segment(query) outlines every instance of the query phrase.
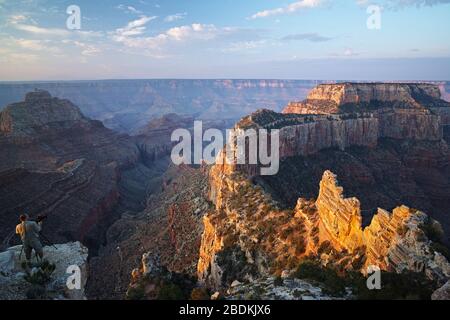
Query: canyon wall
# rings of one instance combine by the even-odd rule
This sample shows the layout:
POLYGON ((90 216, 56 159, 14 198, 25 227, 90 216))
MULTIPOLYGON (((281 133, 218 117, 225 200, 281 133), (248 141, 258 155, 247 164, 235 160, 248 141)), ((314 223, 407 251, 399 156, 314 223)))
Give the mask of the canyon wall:
POLYGON ((357 111, 375 109, 382 107, 389 107, 413 109, 419 109, 435 107, 448 107, 449 103, 441 99, 441 92, 438 85, 427 83, 341 83, 337 84, 321 84, 312 90, 304 101, 300 102, 290 102, 283 112, 286 113, 344 113, 350 110, 357 111))

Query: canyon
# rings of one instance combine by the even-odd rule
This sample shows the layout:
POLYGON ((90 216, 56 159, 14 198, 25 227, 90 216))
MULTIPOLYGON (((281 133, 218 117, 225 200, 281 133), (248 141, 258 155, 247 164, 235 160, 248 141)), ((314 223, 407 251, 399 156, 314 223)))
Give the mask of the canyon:
MULTIPOLYGON (((149 80, 118 80, 39 82, 0 82, 0 110, 9 104, 21 100, 26 93, 32 91, 36 88, 48 91, 51 95, 70 100, 79 107, 82 113, 89 118, 102 121, 105 126, 116 131, 132 134, 136 134, 151 120, 170 113, 191 116, 201 120, 231 120, 235 122, 260 108, 264 108, 279 112, 291 101, 295 101, 306 98, 309 91, 325 81, 303 80, 253 80, 249 79, 235 80, 230 79, 202 80, 151 79, 149 80)), ((434 82, 439 88, 445 100, 450 101, 450 82, 434 82)))
POLYGON ((205 80, 149 79, 151 80, 115 80, 13 83, 15 82, 0 82, 0 109, 9 104, 20 100, 28 92, 32 91, 36 88, 47 91, 54 96, 67 99, 71 101, 80 108, 81 112, 89 118, 102 121, 105 126, 116 131, 132 134, 136 134, 153 119, 172 113, 184 116, 191 116, 204 121, 229 120, 235 122, 241 117, 253 112, 262 106, 279 111, 290 101, 305 97, 308 91, 316 85, 318 81, 298 80, 233 80, 229 79, 205 80))
MULTIPOLYGON (((234 91, 230 98, 238 104, 253 99, 250 107, 238 111, 249 113, 234 125, 235 129, 278 129, 280 133, 280 170, 275 176, 260 175, 261 165, 222 164, 193 166, 170 164, 171 134, 176 127, 192 130, 193 120, 204 118, 203 127, 224 130, 236 122, 228 117, 207 119, 206 115, 172 109, 155 113, 138 121, 122 122, 120 131, 134 134, 117 133, 91 117, 105 119, 101 112, 85 115, 85 110, 68 100, 54 97, 45 90, 34 90, 25 95, 24 101, 10 104, 0 112, 0 171, 0 237, 4 249, 19 242, 12 232, 19 214, 26 211, 33 217, 40 213, 49 213, 43 232, 54 243, 80 241, 89 248, 88 275, 85 292, 89 299, 158 298, 163 288, 179 286, 185 298, 197 289, 229 298, 248 298, 262 286, 269 287, 266 297, 296 298, 295 287, 302 287, 302 298, 327 299, 352 299, 352 294, 336 297, 320 289, 315 283, 291 278, 302 261, 315 259, 324 267, 336 270, 343 277, 352 272, 366 274, 369 266, 377 266, 385 272, 422 274, 442 289, 450 276, 450 269, 445 249, 450 231, 450 154, 449 147, 450 104, 441 98, 442 87, 431 84, 381 84, 351 83, 321 84, 309 93, 295 81, 210 81, 207 85, 221 88, 210 96, 218 97, 217 92, 234 91), (268 108, 252 112, 272 95, 278 96, 268 108), (273 283, 281 275, 286 285, 275 288, 273 283), (287 103, 304 95, 305 101, 287 103)), ((147 82, 174 91, 199 90, 204 81, 167 81, 134 82, 137 87, 147 82)), ((49 84, 55 91, 75 83, 49 84)), ((94 82, 92 90, 106 89, 103 82, 94 82)), ((219 157, 228 156, 224 148, 219 157)), ((237 116, 233 108, 227 113, 237 116)), ((125 84, 119 80, 113 87, 125 84)))

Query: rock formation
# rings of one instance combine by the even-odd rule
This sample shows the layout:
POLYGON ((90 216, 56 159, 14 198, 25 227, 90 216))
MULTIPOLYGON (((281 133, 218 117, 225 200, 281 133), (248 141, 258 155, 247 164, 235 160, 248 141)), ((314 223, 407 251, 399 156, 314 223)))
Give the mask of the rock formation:
POLYGON ((403 206, 394 209, 392 214, 380 208, 369 226, 363 228, 360 204, 358 199, 344 197, 343 188, 338 185, 335 175, 327 170, 323 175, 317 200, 299 199, 294 211, 282 210, 258 187, 253 186, 243 176, 236 173, 229 175, 223 174, 213 168, 211 174, 212 200, 216 205, 216 211, 204 217, 204 230, 198 266, 198 275, 200 280, 207 285, 216 289, 228 285, 235 280, 244 281, 294 268, 301 260, 308 256, 318 256, 325 265, 332 265, 345 271, 354 270, 365 273, 370 265, 387 271, 400 272, 407 270, 425 273, 429 278, 442 284, 450 277, 450 265, 444 256, 434 249, 425 231, 427 225, 431 223, 438 228, 439 224, 420 211, 403 206))
MULTIPOLYGON (((85 292, 85 287, 88 275, 88 249, 78 242, 71 242, 73 243, 57 244, 55 247, 51 246, 44 247, 44 259, 55 266, 55 270, 51 274, 49 281, 45 288, 48 299, 62 299, 79 300, 86 299, 85 292), (80 273, 80 289, 69 289, 66 284, 68 279, 72 274, 67 273, 69 266, 78 266, 80 273)), ((0 300, 18 300, 27 299, 27 296, 33 288, 33 283, 26 280, 26 274, 21 262, 25 260, 23 252, 21 255, 21 246, 10 247, 7 251, 0 252, 0 300)))

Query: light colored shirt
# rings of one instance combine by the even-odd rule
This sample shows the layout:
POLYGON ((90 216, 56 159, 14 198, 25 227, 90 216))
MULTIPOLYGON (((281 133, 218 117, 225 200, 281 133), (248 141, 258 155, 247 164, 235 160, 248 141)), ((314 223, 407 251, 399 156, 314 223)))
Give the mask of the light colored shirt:
POLYGON ((16 234, 19 234, 23 242, 31 242, 37 240, 39 240, 39 233, 41 230, 41 225, 34 221, 24 221, 16 226, 16 234))

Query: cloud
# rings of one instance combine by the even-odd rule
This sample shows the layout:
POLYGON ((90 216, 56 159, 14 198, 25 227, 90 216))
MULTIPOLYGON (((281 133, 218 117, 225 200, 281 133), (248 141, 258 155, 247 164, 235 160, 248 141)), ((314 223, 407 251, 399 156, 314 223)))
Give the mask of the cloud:
POLYGON ((391 7, 397 7, 397 8, 413 6, 419 7, 428 6, 432 6, 442 4, 449 4, 450 0, 387 0, 387 5, 391 7))
POLYGON ((267 45, 268 41, 264 39, 260 40, 234 42, 230 44, 230 46, 222 50, 223 52, 227 53, 231 53, 245 51, 249 51, 253 50, 258 49, 267 45))
POLYGON ((127 13, 138 14, 138 15, 143 13, 143 12, 139 10, 132 6, 128 6, 121 4, 120 4, 115 8, 121 10, 127 13))
MULTIPOLYGON (((449 4, 450 0, 381 0, 380 3, 384 7, 388 9, 400 9, 408 7, 416 7, 418 8, 428 6, 432 6, 444 4, 449 4)), ((373 2, 369 0, 356 0, 357 5, 362 6, 367 6, 373 2)))
POLYGON ((287 41, 303 40, 313 42, 324 42, 329 41, 334 39, 330 37, 323 36, 317 33, 302 33, 300 34, 294 34, 283 37, 282 40, 287 41))
POLYGON ((186 17, 187 13, 186 12, 184 13, 177 13, 172 15, 168 15, 164 20, 166 22, 173 22, 184 19, 186 17))
POLYGON ((176 50, 176 46, 185 46, 186 49, 196 49, 199 42, 211 45, 212 41, 220 40, 224 42, 230 42, 247 41, 250 36, 255 37, 255 31, 247 29, 228 27, 219 28, 212 24, 206 24, 196 23, 174 27, 155 35, 149 36, 143 35, 143 20, 140 24, 132 20, 126 27, 117 29, 112 36, 113 40, 123 45, 127 53, 135 53, 157 58, 165 58, 173 55, 172 52, 186 52, 183 50, 176 50))
POLYGON ((152 17, 145 16, 141 16, 140 18, 129 22, 125 27, 116 29, 115 34, 115 38, 120 41, 120 39, 143 34, 146 30, 146 26, 145 25, 149 22, 157 18, 156 16, 150 16, 152 17))
POLYGON ((353 57, 360 56, 361 54, 361 52, 357 52, 353 50, 355 49, 349 48, 345 48, 343 52, 333 53, 330 54, 330 56, 335 57, 353 57))
POLYGON ((100 53, 101 51, 98 47, 94 46, 94 45, 79 41, 73 40, 63 40, 62 42, 66 44, 71 44, 81 49, 81 55, 86 56, 94 56, 100 53))
POLYGON ((264 18, 266 17, 285 14, 293 13, 304 9, 317 7, 321 5, 324 1, 325 0, 302 0, 290 4, 284 7, 279 7, 274 9, 270 9, 258 12, 251 16, 250 19, 264 18))
POLYGON ((63 36, 67 36, 69 33, 69 31, 64 29, 54 28, 44 28, 33 25, 14 23, 14 27, 18 30, 19 30, 39 35, 50 35, 63 36))
POLYGON ((47 40, 40 40, 20 39, 15 39, 15 43, 20 47, 27 50, 36 51, 42 51, 49 52, 55 54, 60 54, 61 52, 60 48, 53 46, 50 45, 51 41, 47 40))
POLYGON ((41 36, 48 36, 67 37, 71 36, 92 37, 100 37, 104 35, 104 33, 100 31, 78 30, 71 30, 59 28, 46 28, 38 26, 36 22, 30 18, 23 15, 13 15, 8 18, 9 25, 18 30, 26 32, 34 35, 41 36))

